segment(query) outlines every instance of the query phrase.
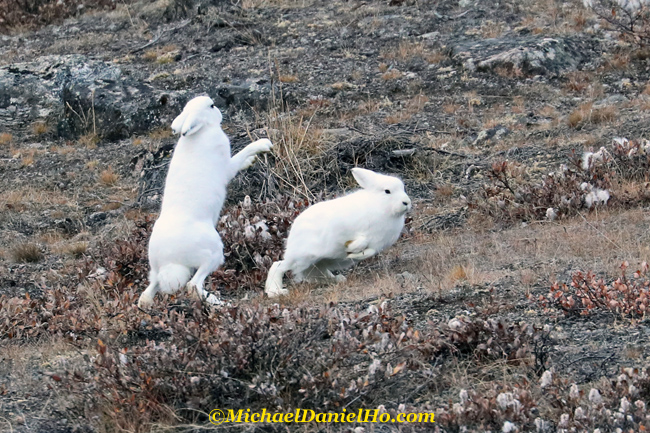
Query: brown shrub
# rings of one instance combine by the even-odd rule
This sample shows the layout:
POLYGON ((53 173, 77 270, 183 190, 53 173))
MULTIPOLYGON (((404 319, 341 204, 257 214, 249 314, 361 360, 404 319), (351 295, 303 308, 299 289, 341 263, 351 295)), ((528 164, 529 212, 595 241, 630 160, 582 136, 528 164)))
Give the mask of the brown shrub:
MULTIPOLYGON (((0 2, 0 33, 6 32, 13 28, 20 27, 34 28, 53 23, 58 22, 66 18, 77 15, 81 11, 92 9, 114 9, 117 3, 110 0, 68 0, 64 1, 52 0, 4 0, 0 2)), ((126 0, 127 4, 132 2, 130 0, 126 0)))
POLYGON ((630 264, 626 262, 621 265, 621 277, 609 284, 599 278, 592 272, 577 272, 573 274, 570 284, 556 282, 551 287, 548 295, 539 295, 538 302, 545 308, 552 306, 559 308, 568 315, 588 315, 597 310, 611 312, 623 317, 630 317, 643 318, 650 307, 650 281, 647 277, 648 266, 645 262, 641 264, 641 268, 630 277, 625 274, 630 264))
POLYGON ((558 218, 577 214, 585 205, 584 197, 589 193, 580 187, 585 181, 596 188, 607 190, 611 187, 611 178, 613 174, 606 165, 596 165, 585 171, 581 167, 581 158, 574 154, 569 166, 563 164, 558 171, 545 175, 540 181, 531 177, 523 165, 508 161, 495 162, 487 172, 489 181, 476 196, 470 200, 470 208, 489 216, 502 223, 511 223, 519 221, 544 220, 548 208, 553 208, 558 218))
POLYGON ((15 245, 11 250, 11 255, 14 261, 21 263, 31 263, 38 262, 43 259, 43 254, 40 247, 32 242, 26 242, 15 245))

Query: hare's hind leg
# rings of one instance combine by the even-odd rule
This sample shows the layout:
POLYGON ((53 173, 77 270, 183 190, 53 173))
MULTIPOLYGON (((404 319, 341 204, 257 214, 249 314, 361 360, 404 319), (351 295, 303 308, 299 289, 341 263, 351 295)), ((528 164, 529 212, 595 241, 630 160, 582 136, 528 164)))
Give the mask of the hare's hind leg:
POLYGON ((288 269, 285 261, 280 261, 273 263, 268 273, 267 278, 265 285, 265 292, 269 298, 278 296, 282 295, 286 295, 290 292, 288 290, 283 288, 283 277, 285 273, 288 269))
POLYGON ((221 266, 224 261, 224 257, 222 251, 209 252, 209 259, 199 266, 195 274, 186 286, 190 292, 196 293, 201 300, 204 300, 210 304, 215 305, 223 305, 226 304, 216 296, 208 292, 203 288, 204 282, 208 275, 209 275, 221 266))
POLYGON ((138 301, 138 308, 145 308, 149 306, 153 303, 153 299, 155 295, 158 291, 158 287, 157 274, 152 271, 149 274, 150 284, 141 295, 138 301))

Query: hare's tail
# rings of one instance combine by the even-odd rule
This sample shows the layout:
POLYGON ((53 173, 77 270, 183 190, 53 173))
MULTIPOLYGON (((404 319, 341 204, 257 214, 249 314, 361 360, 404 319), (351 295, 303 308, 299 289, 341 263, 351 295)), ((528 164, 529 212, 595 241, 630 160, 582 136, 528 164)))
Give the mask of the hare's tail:
POLYGON ((171 294, 175 293, 189 281, 191 277, 191 269, 186 266, 177 264, 167 264, 158 270, 157 279, 160 292, 171 294))
POLYGON ((169 264, 164 266, 157 272, 151 271, 149 275, 150 284, 141 295, 138 301, 138 307, 144 308, 152 304, 156 293, 160 291, 164 293, 175 293, 189 281, 191 274, 191 269, 185 266, 174 264, 169 264))

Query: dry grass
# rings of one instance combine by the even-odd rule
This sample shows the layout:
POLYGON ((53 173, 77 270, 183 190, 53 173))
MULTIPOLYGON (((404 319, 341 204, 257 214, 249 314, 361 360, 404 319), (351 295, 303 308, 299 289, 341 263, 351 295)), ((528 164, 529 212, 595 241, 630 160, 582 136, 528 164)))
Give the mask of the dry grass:
POLYGON ((387 60, 399 60, 404 61, 416 57, 423 57, 425 53, 425 47, 421 43, 406 41, 404 41, 399 43, 396 47, 387 48, 381 51, 380 57, 387 60))
POLYGON ((280 6, 284 8, 303 8, 309 6, 311 3, 311 1, 305 0, 241 0, 240 4, 242 9, 247 10, 263 8, 268 7, 276 7, 280 6))
POLYGON ((178 46, 172 44, 157 48, 151 49, 144 52, 142 56, 146 61, 155 62, 159 64, 165 64, 174 62, 179 54, 179 50, 178 46))
POLYGON ((99 175, 99 180, 102 185, 107 186, 112 186, 116 185, 119 179, 119 175, 113 171, 113 167, 109 167, 101 172, 99 175))
POLYGON ((11 144, 13 139, 13 138, 12 134, 8 133, 1 133, 0 136, 0 146, 6 146, 11 144))
POLYGON ((39 189, 32 187, 18 187, 8 191, 0 192, 0 210, 5 209, 14 209, 18 210, 22 209, 33 208, 37 209, 46 206, 59 206, 68 205, 73 200, 69 197, 57 191, 43 189, 39 189))
POLYGON ((429 64, 438 64, 448 58, 448 55, 444 52, 440 50, 436 50, 432 52, 425 55, 424 58, 429 64))
POLYGON ((582 104, 582 105, 568 115, 567 121, 568 125, 574 128, 579 128, 587 124, 599 124, 614 121, 618 116, 618 111, 616 107, 612 106, 608 106, 600 108, 593 108, 593 102, 582 104))
POLYGON ((443 197, 450 197, 453 195, 454 191, 455 190, 453 185, 451 184, 443 184, 445 185, 440 185, 436 190, 436 195, 443 197))
POLYGON ((35 151, 28 151, 30 152, 26 152, 26 154, 21 157, 21 167, 28 167, 33 165, 35 161, 35 151))
POLYGON ((274 157, 271 169, 273 173, 283 186, 299 196, 314 200, 314 194, 309 187, 310 178, 328 175, 327 171, 324 167, 325 161, 322 157, 328 146, 322 138, 322 130, 311 123, 316 112, 315 110, 310 118, 301 117, 297 118, 287 111, 272 108, 265 123, 268 127, 268 136, 274 144, 274 157))
POLYGON ((480 35, 484 38, 496 38, 501 36, 504 32, 506 27, 504 23, 499 22, 495 22, 491 20, 485 20, 481 25, 480 30, 480 35))
POLYGON ((607 59, 606 65, 602 68, 605 70, 623 70, 628 68, 630 64, 631 59, 629 53, 617 53, 607 59))
POLYGON ((394 68, 393 68, 382 74, 381 77, 384 81, 388 81, 396 79, 401 77, 402 73, 398 70, 394 68))
POLYGON ((351 90, 356 88, 356 86, 355 85, 348 82, 336 82, 331 85, 331 88, 338 91, 351 90))
POLYGON ((474 280, 488 282, 513 274, 512 263, 519 263, 523 270, 535 268, 535 279, 544 282, 554 281, 559 273, 569 262, 573 268, 598 269, 616 275, 621 262, 627 259, 632 264, 650 260, 650 239, 646 229, 650 219, 641 209, 617 212, 603 211, 564 221, 558 224, 538 224, 504 231, 492 232, 489 227, 476 226, 475 229, 443 234, 433 237, 425 236, 411 240, 410 245, 404 245, 401 255, 410 256, 417 250, 413 273, 419 270, 428 282, 428 287, 434 290, 444 287, 453 280, 452 275, 459 275, 457 267, 461 265, 474 280))
POLYGON ((279 77, 279 81, 283 83, 294 83, 299 82, 299 79, 297 75, 280 75, 279 77))
POLYGON ((585 91, 590 85, 593 80, 593 76, 591 73, 582 71, 574 71, 566 74, 567 80, 564 86, 567 90, 580 93, 585 91))
POLYGON ((11 256, 14 261, 18 263, 35 263, 41 261, 44 257, 40 247, 36 244, 29 242, 24 242, 14 245, 11 249, 11 256))
POLYGON ((59 251, 64 254, 75 258, 79 258, 84 256, 89 246, 89 243, 85 241, 78 242, 74 242, 66 244, 60 247, 59 251))
POLYGON ((458 110, 462 108, 462 106, 458 104, 452 103, 447 103, 442 106, 443 112, 446 114, 450 115, 455 114, 458 110))
POLYGON ((32 130, 35 135, 39 136, 45 134, 49 131, 49 128, 46 122, 41 121, 37 121, 32 124, 32 130))
POLYGON ((79 146, 83 146, 89 149, 95 149, 100 140, 99 136, 97 134, 93 133, 89 133, 83 135, 79 137, 78 142, 79 146))
MULTIPOLYGON (((148 137, 154 140, 160 140, 168 138, 173 136, 173 132, 170 127, 166 127, 164 126, 152 130, 148 133, 148 137)), ((135 140, 134 143, 135 145, 135 140)))
POLYGON ((412 116, 422 111, 425 105, 429 100, 427 96, 423 94, 419 94, 405 102, 403 109, 392 115, 388 116, 383 121, 388 124, 395 124, 409 120, 412 116))

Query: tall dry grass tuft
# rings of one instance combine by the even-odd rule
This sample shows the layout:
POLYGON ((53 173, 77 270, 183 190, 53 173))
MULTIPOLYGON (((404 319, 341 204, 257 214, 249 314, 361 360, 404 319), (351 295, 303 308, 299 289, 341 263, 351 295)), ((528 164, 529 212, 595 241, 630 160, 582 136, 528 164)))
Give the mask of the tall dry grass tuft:
POLYGON ((326 154, 333 145, 325 139, 322 129, 314 125, 314 119, 317 109, 308 117, 297 114, 286 108, 274 108, 269 111, 265 120, 269 137, 274 144, 274 158, 270 161, 269 170, 271 175, 277 183, 279 188, 295 197, 307 199, 312 202, 317 198, 314 190, 316 185, 324 184, 323 180, 339 172, 338 161, 334 158, 327 158, 326 154))

